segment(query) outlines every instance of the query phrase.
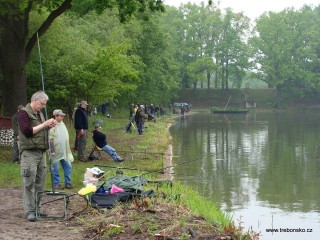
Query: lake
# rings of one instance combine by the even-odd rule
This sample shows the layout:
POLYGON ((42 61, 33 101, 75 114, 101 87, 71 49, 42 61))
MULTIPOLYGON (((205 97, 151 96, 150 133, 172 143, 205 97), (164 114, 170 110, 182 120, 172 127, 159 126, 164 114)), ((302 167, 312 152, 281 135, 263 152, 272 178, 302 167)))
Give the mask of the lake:
POLYGON ((176 123, 170 129, 173 140, 173 161, 174 169, 173 176, 175 180, 194 186, 202 195, 218 204, 224 212, 231 214, 237 226, 240 222, 247 229, 251 228, 262 235, 260 239, 267 240, 300 239, 306 237, 310 239, 317 239, 320 235, 319 225, 320 219, 320 111, 302 111, 250 112, 246 114, 214 114, 203 112, 179 117, 176 123))

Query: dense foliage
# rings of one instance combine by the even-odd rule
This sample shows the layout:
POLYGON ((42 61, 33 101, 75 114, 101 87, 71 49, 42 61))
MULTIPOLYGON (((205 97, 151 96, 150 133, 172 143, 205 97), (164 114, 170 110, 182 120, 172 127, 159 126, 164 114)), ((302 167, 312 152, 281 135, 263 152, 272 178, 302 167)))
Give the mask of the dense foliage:
MULTIPOLYGON (((110 13, 116 13, 117 19, 117 24, 129 20, 136 15, 141 15, 148 11, 155 12, 165 10, 161 0, 109 0, 105 1, 95 0, 50 0, 46 1, 28 0, 1 0, 0 23, 0 35, 1 39, 0 50, 1 74, 0 82, 1 80, 2 110, 3 114, 9 116, 16 112, 16 106, 27 103, 27 89, 30 93, 32 82, 28 80, 33 76, 28 75, 26 79, 25 70, 26 65, 30 60, 31 54, 35 51, 35 47, 39 39, 56 23, 56 19, 64 13, 69 12, 71 19, 74 17, 72 24, 76 24, 84 15, 92 13, 103 15, 110 13), (34 24, 35 28, 31 30, 31 25, 33 20, 32 15, 35 11, 45 18, 38 18, 39 21, 34 24), (66 10, 70 9, 74 10, 71 12, 66 10)), ((102 79, 96 79, 94 71, 98 70, 99 76, 103 75, 108 77, 108 82, 116 81, 117 86, 127 79, 136 78, 137 73, 134 68, 130 71, 121 69, 116 73, 111 70, 107 74, 106 67, 110 67, 110 63, 101 63, 101 59, 106 58, 112 62, 116 62, 121 59, 122 64, 129 64, 127 68, 136 62, 135 57, 127 57, 130 45, 122 41, 116 48, 110 47, 114 53, 112 57, 103 48, 99 48, 100 43, 97 38, 96 52, 87 55, 86 63, 72 65, 72 70, 67 73, 72 75, 72 80, 75 84, 69 83, 63 84, 64 96, 69 91, 76 93, 83 98, 88 96, 83 95, 84 91, 89 94, 87 90, 91 88, 102 79), (91 82, 82 81, 78 82, 75 78, 86 79, 91 82), (119 55, 117 55, 118 49, 121 49, 119 55), (91 58, 97 56, 101 57, 97 59, 91 58), (69 87, 68 84, 72 85, 72 91, 69 87)), ((80 29, 74 29, 67 24, 62 24, 58 36, 62 34, 67 43, 69 43, 74 40, 67 38, 81 35, 85 36, 80 43, 84 45, 77 45, 77 39, 68 46, 73 48, 63 49, 73 53, 69 57, 75 57, 78 61, 83 61, 84 57, 79 59, 77 54, 87 54, 85 49, 80 49, 87 44, 91 44, 95 38, 95 34, 89 36, 80 29), (69 35, 68 35, 71 30, 79 31, 69 35), (89 37, 91 38, 91 43, 85 40, 89 37), (79 50, 74 53, 73 49, 79 50)), ((65 75, 58 72, 59 80, 70 78, 70 75, 65 75)), ((56 48, 49 46, 59 55, 64 55, 65 51, 59 53, 56 48)), ((54 35, 50 41, 62 41, 54 35)), ((68 102, 75 102, 78 100, 70 96, 68 102)), ((108 22, 104 22, 103 25, 108 28, 108 22)), ((43 64, 51 65, 51 61, 43 64)), ((69 62, 64 67, 64 72, 69 62)), ((35 86, 38 90, 40 86, 35 86)), ((113 93, 115 96, 119 93, 113 93)))

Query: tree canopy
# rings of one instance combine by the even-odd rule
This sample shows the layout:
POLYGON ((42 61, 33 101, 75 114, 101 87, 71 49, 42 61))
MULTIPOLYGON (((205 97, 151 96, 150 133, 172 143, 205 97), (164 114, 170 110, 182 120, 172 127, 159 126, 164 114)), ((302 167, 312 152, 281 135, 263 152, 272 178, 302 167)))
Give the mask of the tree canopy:
POLYGON ((75 11, 81 15, 94 10, 98 13, 102 14, 106 8, 117 9, 117 15, 122 22, 129 18, 136 13, 142 13, 148 9, 151 11, 164 11, 162 0, 109 0, 105 1, 93 0, 74 1, 70 0, 50 0, 46 1, 26 0, 1 0, 0 21, 0 34, 1 38, 0 53, 1 70, 2 76, 1 80, 2 90, 2 109, 4 115, 12 115, 16 110, 16 106, 27 103, 27 88, 28 84, 26 78, 24 69, 29 60, 33 49, 37 41, 37 38, 42 36, 50 27, 55 20, 62 14, 71 8, 73 3, 75 11), (47 17, 43 20, 33 32, 30 32, 29 23, 31 11, 48 12, 47 17))

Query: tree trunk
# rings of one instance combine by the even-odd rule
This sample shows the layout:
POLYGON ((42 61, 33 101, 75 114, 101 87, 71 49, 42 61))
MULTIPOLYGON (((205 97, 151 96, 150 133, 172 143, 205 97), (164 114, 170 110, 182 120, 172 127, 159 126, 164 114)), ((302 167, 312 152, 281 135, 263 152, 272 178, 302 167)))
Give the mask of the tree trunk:
POLYGON ((207 81, 208 89, 212 88, 210 86, 211 75, 210 71, 207 71, 207 81))
POLYGON ((215 79, 214 84, 215 82, 215 87, 217 90, 218 86, 218 69, 216 69, 215 74, 215 79))
POLYGON ((24 12, 20 17, 0 14, 1 19, 0 24, 1 33, 0 56, 0 60, 3 78, 0 83, 2 96, 3 110, 2 115, 11 117, 17 110, 17 105, 25 105, 27 102, 27 82, 24 70, 25 70, 25 66, 37 41, 37 37, 43 35, 51 25, 55 19, 71 7, 72 0, 65 0, 57 9, 53 10, 35 33, 30 38, 27 43, 27 38, 29 31, 28 25, 29 23, 29 14, 32 8, 32 1, 28 1, 29 3, 24 12))
POLYGON ((21 104, 21 105, 25 105, 27 102, 27 95, 26 88, 27 84, 24 72, 25 62, 25 45, 24 38, 26 29, 22 20, 16 21, 10 26, 14 26, 14 30, 10 29, 3 29, 1 33, 1 42, 0 55, 2 71, 3 78, 1 84, 1 86, 3 109, 2 115, 10 117, 17 111, 17 106, 21 104))
MULTIPOLYGON (((215 71, 215 79, 214 84, 215 82, 215 87, 217 90, 218 86, 218 69, 220 68, 217 67, 215 71)), ((218 63, 217 59, 216 58, 215 65, 218 66, 218 63)))
POLYGON ((224 95, 225 91, 225 69, 222 63, 221 72, 222 70, 221 77, 221 85, 222 95, 224 95))
POLYGON ((275 108, 280 108, 281 104, 282 96, 282 88, 280 86, 276 86, 276 99, 274 105, 275 108))
POLYGON ((225 77, 225 88, 228 89, 229 89, 229 68, 228 70, 229 65, 229 61, 227 60, 226 64, 225 77))

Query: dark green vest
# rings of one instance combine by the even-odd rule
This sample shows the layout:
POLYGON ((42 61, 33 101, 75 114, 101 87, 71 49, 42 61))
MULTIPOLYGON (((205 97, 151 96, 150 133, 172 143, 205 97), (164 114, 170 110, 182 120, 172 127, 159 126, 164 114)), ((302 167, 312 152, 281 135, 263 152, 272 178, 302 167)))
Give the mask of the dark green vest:
MULTIPOLYGON (((31 149, 38 150, 44 150, 48 149, 48 132, 47 128, 42 129, 31 137, 27 137, 21 132, 19 127, 19 133, 20 141, 19 150, 20 154, 25 150, 33 150, 31 149)), ((40 125, 43 121, 44 123, 45 119, 42 112, 40 112, 40 119, 34 114, 33 110, 30 105, 31 104, 27 104, 22 110, 26 111, 27 112, 29 117, 29 121, 31 122, 31 126, 34 127, 40 125)))

